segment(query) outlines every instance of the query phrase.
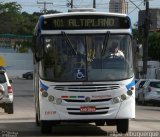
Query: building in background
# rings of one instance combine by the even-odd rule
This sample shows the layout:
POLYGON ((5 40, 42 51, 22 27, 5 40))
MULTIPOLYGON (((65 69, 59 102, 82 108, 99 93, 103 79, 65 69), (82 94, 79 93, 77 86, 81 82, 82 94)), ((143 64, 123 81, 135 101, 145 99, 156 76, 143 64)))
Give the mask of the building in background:
POLYGON ((128 2, 125 1, 127 0, 110 0, 109 5, 109 12, 120 13, 122 13, 127 14, 128 12, 128 2))
MULTIPOLYGON (((156 8, 154 9, 149 9, 149 13, 150 23, 150 31, 160 31, 160 9, 156 8)), ((143 31, 142 30, 145 24, 145 10, 142 10, 140 11, 139 12, 138 20, 138 24, 139 30, 143 31)))
MULTIPOLYGON (((160 79, 160 62, 158 61, 147 61, 147 71, 146 78, 149 79, 160 79)), ((138 65, 139 77, 137 78, 142 79, 143 77, 143 61, 141 60, 138 61, 138 65)))

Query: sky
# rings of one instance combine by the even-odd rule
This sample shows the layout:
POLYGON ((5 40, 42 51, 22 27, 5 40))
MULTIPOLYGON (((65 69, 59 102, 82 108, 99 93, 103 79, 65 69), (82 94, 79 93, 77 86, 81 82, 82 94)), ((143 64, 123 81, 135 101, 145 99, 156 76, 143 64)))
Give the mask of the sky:
MULTIPOLYGON (((67 7, 67 1, 71 1, 69 0, 0 0, 0 2, 16 2, 22 6, 22 12, 24 11, 29 13, 38 12, 42 11, 44 7, 44 2, 48 3, 50 4, 46 4, 46 8, 49 10, 55 10, 63 12, 67 12, 70 7, 67 7)), ((140 9, 143 10, 145 9, 144 0, 126 0, 127 3, 128 1, 128 14, 131 19, 133 25, 135 23, 138 21, 138 12, 140 9), (133 4, 129 1, 131 1, 135 4, 133 4), (136 6, 138 7, 140 8, 136 8, 136 6)), ((73 0, 73 3, 74 7, 79 8, 92 8, 93 4, 93 0, 73 0)), ((96 11, 108 12, 109 10, 109 1, 111 0, 96 0, 96 11)), ((160 8, 160 0, 149 0, 149 4, 150 8, 160 8)))

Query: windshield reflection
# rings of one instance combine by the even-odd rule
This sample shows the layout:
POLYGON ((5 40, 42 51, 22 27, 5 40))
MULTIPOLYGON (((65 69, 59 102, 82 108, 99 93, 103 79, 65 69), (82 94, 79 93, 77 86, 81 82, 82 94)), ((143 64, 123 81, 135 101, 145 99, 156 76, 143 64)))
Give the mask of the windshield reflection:
POLYGON ((132 56, 131 47, 131 37, 128 35, 115 35, 110 34, 110 35, 107 39, 107 45, 104 45, 104 41, 106 36, 105 34, 103 35, 68 35, 46 36, 44 39, 44 56, 40 64, 40 76, 44 79, 55 81, 102 81, 115 80, 126 79, 133 76, 132 56), (102 54, 102 51, 106 51, 102 54))

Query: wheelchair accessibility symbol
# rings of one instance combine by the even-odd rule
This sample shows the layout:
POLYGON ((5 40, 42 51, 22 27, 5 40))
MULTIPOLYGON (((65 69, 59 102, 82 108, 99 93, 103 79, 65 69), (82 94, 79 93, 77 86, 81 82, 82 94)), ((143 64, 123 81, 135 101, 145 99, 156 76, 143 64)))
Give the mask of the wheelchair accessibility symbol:
POLYGON ((76 69, 76 79, 81 79, 85 77, 85 69, 76 69))

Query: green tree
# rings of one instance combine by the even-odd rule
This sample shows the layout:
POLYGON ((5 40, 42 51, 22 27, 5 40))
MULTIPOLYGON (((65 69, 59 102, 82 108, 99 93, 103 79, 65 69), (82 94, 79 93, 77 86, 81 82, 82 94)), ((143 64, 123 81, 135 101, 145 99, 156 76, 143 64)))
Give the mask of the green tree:
MULTIPOLYGON (((32 14, 30 14, 26 12, 21 12, 22 6, 15 2, 5 3, 0 2, 0 33, 3 34, 8 33, 12 34, 29 35, 33 34, 33 31, 40 15, 44 14, 40 12, 35 12, 32 14)), ((59 13, 58 11, 54 10, 48 10, 46 14, 50 14, 59 13)))
POLYGON ((156 60, 160 60, 160 33, 158 32, 152 32, 154 33, 150 33, 149 38, 149 42, 148 40, 149 43, 148 54, 151 59, 156 60))
MULTIPOLYGON (((149 42, 148 53, 148 57, 152 60, 159 60, 160 62, 160 51, 159 53, 160 49, 160 32, 151 32, 149 33, 149 37, 148 44, 149 42)), ((138 40, 137 42, 140 44, 142 44, 144 38, 143 35, 143 31, 141 32, 135 29, 132 30, 134 39, 138 40)))
POLYGON ((22 8, 21 5, 17 4, 19 3, 14 2, 4 3, 4 5, 1 1, 0 6, 0 13, 10 13, 19 14, 22 8))
POLYGON ((19 20, 19 25, 20 27, 19 26, 17 30, 17 34, 25 35, 23 34, 27 35, 31 35, 32 34, 35 23, 33 22, 31 22, 32 17, 33 16, 27 13, 28 12, 23 12, 20 17, 19 20))
POLYGON ((60 13, 59 11, 53 10, 49 10, 45 13, 47 14, 51 14, 60 13))
MULTIPOLYGON (((9 36, 14 35, 32 35, 37 22, 40 15, 44 14, 40 12, 35 12, 32 14, 30 14, 26 12, 21 12, 22 7, 21 6, 21 5, 15 2, 7 2, 9 3, 0 2, 0 34, 9 34, 9 36)), ((22 52, 26 52, 31 44, 31 40, 27 41, 25 39, 25 42, 21 42, 22 47, 20 47, 19 51, 22 52)), ((50 10, 45 14, 58 13, 59 13, 58 11, 54 10, 50 10)))
POLYGON ((3 3, 5 4, 1 3, 0 6, 0 31, 1 35, 3 33, 10 33, 14 34, 15 33, 16 35, 17 29, 17 24, 19 24, 19 22, 21 6, 15 2, 10 2, 12 3, 3 3))

